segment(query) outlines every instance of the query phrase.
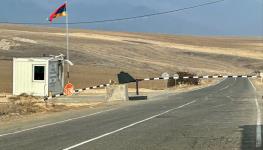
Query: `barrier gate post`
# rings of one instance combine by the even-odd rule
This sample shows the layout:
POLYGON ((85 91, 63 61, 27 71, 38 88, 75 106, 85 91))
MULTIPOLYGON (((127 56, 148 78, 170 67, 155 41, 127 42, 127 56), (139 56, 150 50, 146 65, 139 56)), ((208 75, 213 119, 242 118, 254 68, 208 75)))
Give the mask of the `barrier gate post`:
POLYGON ((136 80, 136 95, 139 95, 139 82, 140 81, 136 80))

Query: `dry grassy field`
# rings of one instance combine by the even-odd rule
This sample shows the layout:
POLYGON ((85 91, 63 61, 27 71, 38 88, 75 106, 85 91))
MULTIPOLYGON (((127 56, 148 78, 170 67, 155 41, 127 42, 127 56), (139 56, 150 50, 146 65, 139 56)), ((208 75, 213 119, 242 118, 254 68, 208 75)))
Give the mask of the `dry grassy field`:
MULTIPOLYGON (((257 70, 263 69, 263 42, 262 37, 210 37, 188 36, 153 34, 131 33, 108 32, 74 29, 70 29, 70 51, 71 59, 75 66, 71 67, 71 80, 77 87, 81 88, 107 82, 111 79, 116 80, 116 74, 121 71, 126 71, 138 78, 152 77, 159 76, 164 72, 168 72, 172 74, 178 71, 186 71, 198 74, 247 74, 257 70)), ((0 25, 0 92, 11 92, 12 88, 12 57, 37 57, 45 55, 57 55, 60 53, 66 54, 65 36, 64 29, 56 28, 37 27, 10 25, 0 25)), ((141 86, 154 88, 154 83, 150 82, 141 86)))

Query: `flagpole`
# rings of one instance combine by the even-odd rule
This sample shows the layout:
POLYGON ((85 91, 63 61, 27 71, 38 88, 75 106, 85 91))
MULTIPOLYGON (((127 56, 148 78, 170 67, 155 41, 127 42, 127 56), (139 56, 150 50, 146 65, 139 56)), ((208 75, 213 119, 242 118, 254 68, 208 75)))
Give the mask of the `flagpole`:
MULTIPOLYGON (((66 5, 66 42, 67 56, 67 60, 69 60, 69 31, 68 18, 68 14, 69 16, 68 11, 68 1, 67 0, 65 1, 66 5)), ((67 65, 67 78, 69 84, 69 77, 70 79, 69 72, 69 62, 67 65)))

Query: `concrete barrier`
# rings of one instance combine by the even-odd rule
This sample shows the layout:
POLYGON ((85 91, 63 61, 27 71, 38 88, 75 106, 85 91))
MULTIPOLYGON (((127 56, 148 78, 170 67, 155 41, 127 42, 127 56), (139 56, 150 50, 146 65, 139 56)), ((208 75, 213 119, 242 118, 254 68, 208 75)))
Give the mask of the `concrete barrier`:
POLYGON ((147 96, 141 96, 137 95, 135 96, 129 96, 129 100, 132 101, 145 100, 149 99, 148 98, 147 96))
POLYGON ((127 85, 123 84, 119 85, 113 85, 106 87, 106 100, 109 101, 125 101, 129 100, 128 95, 128 89, 127 85))

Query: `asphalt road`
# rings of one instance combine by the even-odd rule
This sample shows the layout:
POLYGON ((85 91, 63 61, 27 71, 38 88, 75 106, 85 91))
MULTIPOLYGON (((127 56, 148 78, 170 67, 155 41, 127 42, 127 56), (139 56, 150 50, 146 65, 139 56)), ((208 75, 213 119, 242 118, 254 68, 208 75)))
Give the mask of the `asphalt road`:
POLYGON ((253 86, 248 79, 226 79, 219 84, 206 88, 177 95, 169 94, 156 97, 148 101, 134 102, 138 104, 116 108, 81 118, 37 128, 15 133, 0 134, 0 150, 58 150, 66 149, 87 150, 189 150, 193 149, 202 150, 219 150, 238 149, 245 150, 262 149, 261 144, 261 126, 256 124, 261 124, 261 114, 260 109, 261 103, 257 98, 255 90, 253 86))

